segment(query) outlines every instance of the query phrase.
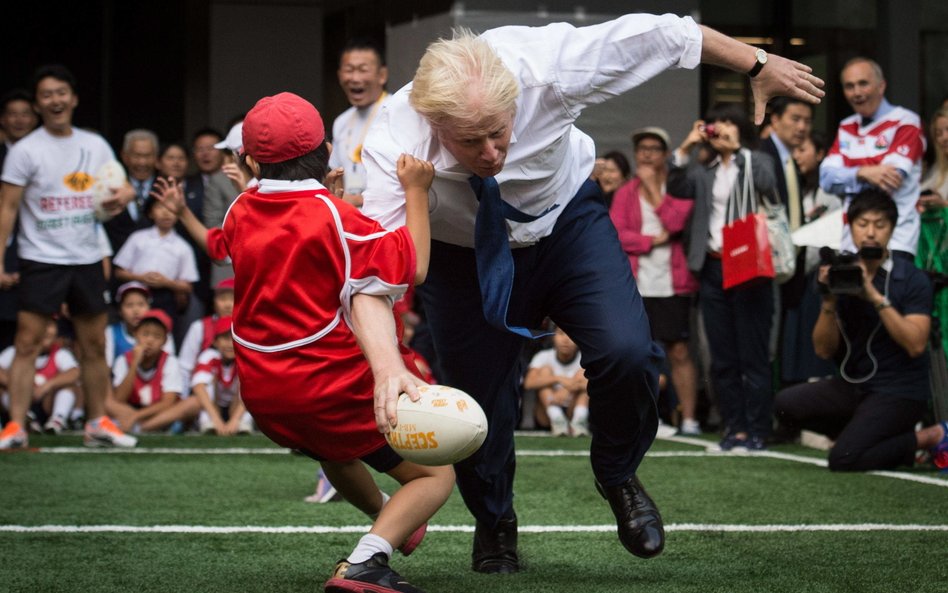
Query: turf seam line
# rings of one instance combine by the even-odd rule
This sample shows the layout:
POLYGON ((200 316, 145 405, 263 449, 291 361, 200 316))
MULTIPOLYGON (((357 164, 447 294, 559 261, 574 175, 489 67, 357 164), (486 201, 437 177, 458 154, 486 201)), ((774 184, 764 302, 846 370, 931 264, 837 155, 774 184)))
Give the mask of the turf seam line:
MULTIPOLYGON (((140 526, 126 525, 40 525, 34 526, 12 525, 0 525, 0 533, 52 533, 73 534, 96 533, 147 533, 170 534, 306 534, 365 533, 370 525, 324 526, 223 526, 167 525, 140 526)), ((863 523, 859 524, 766 524, 762 525, 681 523, 664 525, 665 530, 671 532, 777 533, 828 532, 948 532, 948 525, 863 523)), ((615 524, 601 525, 520 525, 517 531, 522 534, 616 532, 615 524)), ((457 533, 473 533, 474 525, 429 525, 428 530, 432 532, 457 533)))

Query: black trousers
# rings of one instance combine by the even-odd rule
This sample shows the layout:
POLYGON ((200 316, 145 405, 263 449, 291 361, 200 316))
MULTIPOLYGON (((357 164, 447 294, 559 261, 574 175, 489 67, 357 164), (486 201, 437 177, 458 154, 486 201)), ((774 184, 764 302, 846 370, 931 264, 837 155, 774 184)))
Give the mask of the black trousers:
POLYGON ((789 427, 810 430, 827 436, 836 442, 829 455, 829 468, 835 471, 861 471, 891 469, 904 465, 913 465, 916 446, 914 428, 928 408, 924 401, 901 398, 892 395, 867 392, 839 378, 827 380, 790 387, 779 392, 775 401, 775 409, 778 419, 789 427))

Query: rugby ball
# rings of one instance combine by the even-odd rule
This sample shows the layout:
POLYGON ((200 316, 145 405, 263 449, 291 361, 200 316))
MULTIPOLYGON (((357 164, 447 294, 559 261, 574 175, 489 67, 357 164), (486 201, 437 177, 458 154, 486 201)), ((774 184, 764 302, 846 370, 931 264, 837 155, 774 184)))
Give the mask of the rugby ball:
POLYGON ((454 464, 472 455, 483 443, 487 435, 487 419, 481 407, 472 397, 460 390, 442 385, 427 385, 419 387, 420 399, 414 402, 404 393, 399 396, 396 409, 398 424, 385 436, 391 446, 403 459, 423 465, 434 466, 454 464))
POLYGON ((113 217, 102 206, 103 203, 112 199, 112 190, 120 188, 127 183, 127 179, 125 171, 121 164, 117 161, 109 161, 104 164, 97 173, 92 187, 94 214, 99 221, 105 222, 113 217))

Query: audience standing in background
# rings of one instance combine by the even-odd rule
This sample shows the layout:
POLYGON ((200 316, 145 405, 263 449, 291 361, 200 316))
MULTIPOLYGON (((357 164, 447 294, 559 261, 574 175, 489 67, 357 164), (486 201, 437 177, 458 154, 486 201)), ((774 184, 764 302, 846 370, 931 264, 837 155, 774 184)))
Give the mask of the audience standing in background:
MULTIPOLYGON (((917 208, 921 214, 921 231, 915 263, 921 269, 937 274, 948 275, 948 107, 942 107, 933 114, 930 126, 930 138, 932 142, 935 158, 921 185, 922 191, 917 208)), ((940 323, 940 331, 943 351, 948 355, 948 290, 940 289, 935 291, 934 304, 934 315, 940 323)))
POLYGON ((699 284, 689 269, 681 237, 690 222, 695 200, 675 198, 667 192, 667 159, 670 140, 666 130, 656 127, 646 127, 632 133, 636 171, 635 177, 616 191, 610 210, 610 216, 616 228, 623 250, 627 253, 650 323, 652 338, 663 344, 670 369, 671 381, 679 401, 681 413, 680 432, 687 435, 700 434, 700 426, 696 419, 697 371, 689 349, 691 310, 699 284))
MULTIPOLYGON (((36 128, 38 119, 32 105, 32 98, 27 90, 17 89, 6 94, 0 101, 0 127, 5 135, 5 140, 0 145, 0 174, 2 174, 4 161, 7 153, 13 145, 36 128)), ((15 224, 7 243, 3 264, 8 278, 7 282, 0 280, 0 350, 13 344, 16 328, 18 301, 16 287, 19 281, 19 261, 17 245, 18 224, 15 224)))
MULTIPOLYGON (((224 139, 218 131, 206 127, 195 134, 192 144, 192 152, 198 172, 185 182, 186 204, 201 203, 202 220, 209 227, 213 228, 221 225, 227 209, 239 193, 223 171, 224 157, 221 149, 216 146, 224 139)), ((209 264, 209 259, 204 251, 196 246, 188 233, 178 231, 194 247, 200 271, 206 268, 210 271, 206 278, 207 286, 214 286, 222 280, 233 277, 233 270, 229 264, 221 262, 209 264)), ((208 308, 211 303, 204 303, 208 308)))
POLYGON ((157 174, 156 168, 159 149, 159 140, 155 133, 146 129, 134 129, 124 135, 121 158, 127 172, 130 183, 134 190, 134 199, 127 204, 123 210, 103 224, 114 252, 118 252, 133 232, 152 225, 145 212, 145 205, 157 174))
POLYGON ((389 94, 385 90, 388 74, 383 52, 380 46, 367 39, 353 39, 346 44, 340 56, 338 74, 339 82, 351 106, 334 120, 332 128, 333 149, 330 158, 329 167, 343 169, 343 199, 358 207, 362 205, 362 193, 366 186, 366 174, 362 159, 362 147, 369 129, 389 94))
MULTIPOLYGON (((67 303, 75 332, 87 418, 84 441, 87 446, 135 446, 137 440, 121 432, 105 414, 104 399, 109 390, 109 371, 104 360, 104 338, 108 312, 107 290, 91 190, 95 176, 103 165, 115 159, 113 151, 101 136, 74 127, 71 121, 79 100, 73 75, 61 65, 42 66, 34 76, 35 107, 44 124, 14 145, 6 157, 0 191, 0 256, 4 251, 19 213, 20 299, 15 356, 10 370, 11 419, 0 434, 0 449, 26 447, 29 441, 23 429, 34 383, 35 365, 49 319, 67 303), (71 205, 69 211, 55 206, 60 204, 71 205)), ((134 199, 135 192, 128 184, 113 191, 113 198, 103 205, 113 214, 134 199)), ((10 283, 10 275, 0 269, 0 282, 10 283)))
POLYGON ((616 151, 611 151, 596 159, 591 179, 598 184, 602 192, 603 201, 608 209, 610 206, 615 192, 628 181, 631 171, 629 161, 623 153, 616 151))
POLYGON ((194 250, 174 229, 178 219, 175 213, 151 197, 145 206, 146 215, 154 221, 154 226, 133 232, 113 260, 116 279, 121 282, 137 281, 145 284, 151 291, 151 307, 163 310, 175 323, 180 313, 186 310, 192 290, 192 283, 197 282, 199 278, 194 250))
MULTIPOLYGON (((799 305, 786 311, 782 329, 780 370, 783 384, 788 385, 803 382, 813 378, 831 376, 835 370, 832 364, 816 356, 811 336, 813 327, 819 315, 821 300, 816 290, 816 278, 820 259, 818 247, 804 247, 798 265, 804 275, 799 305)), ((811 131, 805 141, 793 150, 793 154, 801 175, 801 189, 804 225, 826 216, 840 216, 841 202, 839 197, 820 188, 818 179, 820 163, 827 154, 828 144, 826 137, 822 133, 811 131)))
MULTIPOLYGON (((829 153, 820 166, 820 184, 823 189, 844 198, 844 207, 848 207, 850 198, 866 187, 877 187, 889 194, 898 208, 898 222, 891 239, 890 250, 896 255, 912 260, 916 252, 920 230, 920 217, 916 207, 920 194, 921 159, 926 147, 919 116, 906 108, 892 105, 885 99, 886 83, 881 67, 869 58, 857 57, 846 63, 841 72, 841 80, 845 97, 855 113, 840 122, 836 138, 829 153)), ((849 229, 844 229, 841 245, 844 250, 855 251, 849 229)))
MULTIPOLYGON (((748 156, 751 161, 752 183, 758 195, 773 200, 776 184, 773 160, 763 152, 747 150, 757 145, 757 133, 741 109, 735 105, 716 105, 710 109, 704 121, 696 121, 687 137, 673 155, 675 166, 669 174, 668 191, 671 195, 695 199, 695 204, 690 227, 691 240, 688 252, 688 266, 700 278, 699 303, 709 347, 711 383, 724 424, 724 437, 719 444, 722 450, 743 449, 762 450, 772 429, 772 377, 769 356, 769 347, 774 310, 774 290, 772 281, 758 280, 724 290, 721 256, 723 228, 732 221, 729 217, 729 207, 744 184, 748 156), (697 162, 689 153, 702 143, 708 143, 717 155, 708 163, 697 162)), ((735 219, 743 218, 749 213, 737 211, 735 219)), ((750 209, 756 212, 759 204, 751 204, 750 209)))

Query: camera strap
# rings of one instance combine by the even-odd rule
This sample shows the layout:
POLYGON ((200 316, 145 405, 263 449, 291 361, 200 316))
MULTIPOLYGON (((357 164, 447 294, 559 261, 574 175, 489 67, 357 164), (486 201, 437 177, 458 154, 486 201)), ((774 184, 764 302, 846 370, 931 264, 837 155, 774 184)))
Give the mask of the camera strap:
MULTIPOLYGON (((872 370, 864 377, 856 379, 849 376, 845 369, 852 353, 852 344, 845 332, 842 323, 837 315, 836 320, 837 326, 844 341, 846 348, 846 353, 840 365, 840 374, 843 379, 851 384, 861 384, 866 382, 873 378, 877 373, 878 369, 878 362, 872 352, 871 347, 874 338, 883 325, 881 317, 875 327, 870 334, 866 344, 866 352, 872 364, 872 370)), ((894 268, 895 263, 890 253, 888 258, 879 269, 886 272, 883 295, 886 299, 888 298, 890 282, 894 268)))

